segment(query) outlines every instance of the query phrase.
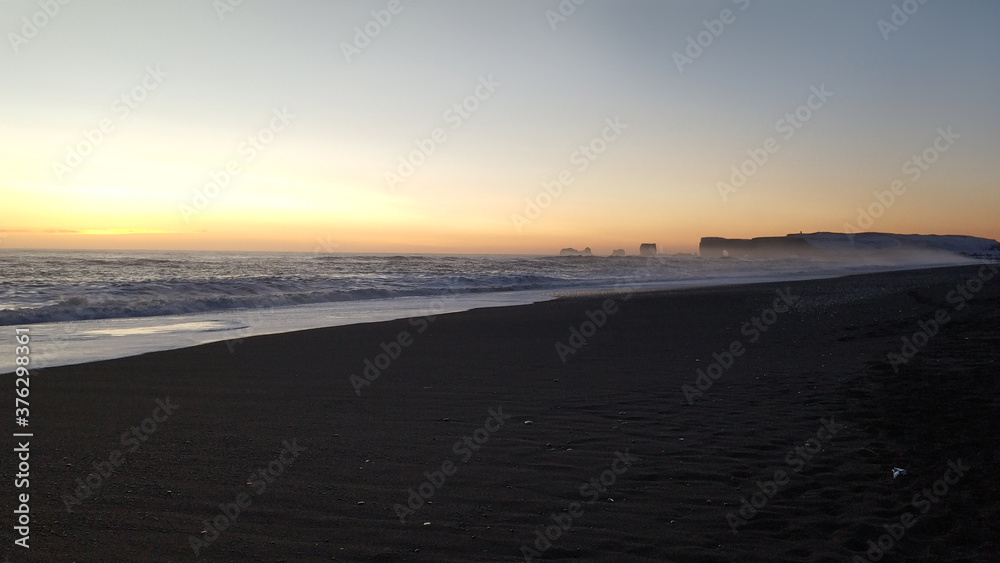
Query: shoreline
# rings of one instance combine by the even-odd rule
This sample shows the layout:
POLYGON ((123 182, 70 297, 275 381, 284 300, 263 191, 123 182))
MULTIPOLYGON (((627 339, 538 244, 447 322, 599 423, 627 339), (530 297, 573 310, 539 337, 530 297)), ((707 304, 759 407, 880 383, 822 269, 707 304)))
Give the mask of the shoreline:
MULTIPOLYGON (((957 283, 975 279, 979 266, 859 275, 818 280, 559 299, 528 305, 252 337, 232 348, 220 343, 37 371, 32 386, 31 550, 9 554, 17 560, 192 560, 227 561, 315 560, 510 561, 569 558, 597 560, 809 561, 860 557, 907 513, 917 518, 882 560, 947 561, 996 555, 1000 498, 989 470, 999 462, 995 333, 1000 323, 1000 278, 982 283, 961 309, 948 300, 957 283), (895 370, 888 358, 943 309, 950 319, 895 370), (943 479, 951 464, 969 468, 940 495, 913 497, 943 479), (893 479, 892 467, 906 468, 908 475, 893 479), (559 357, 559 342, 576 351, 559 357), (683 386, 701 391, 690 402, 683 386), (793 305, 779 308, 780 290, 793 305)), ((4 482, 2 498, 13 498, 12 482, 4 482)))
MULTIPOLYGON (((322 303, 304 305, 225 310, 188 314, 114 318, 6 325, 10 327, 35 328, 36 339, 35 364, 45 368, 58 367, 131 357, 148 353, 180 349, 217 342, 242 341, 249 337, 408 319, 412 317, 450 313, 504 306, 522 306, 554 299, 583 298, 613 294, 626 289, 634 293, 659 293, 711 287, 737 287, 763 284, 827 279, 892 272, 910 272, 968 266, 937 265, 913 269, 906 267, 881 267, 873 271, 749 276, 647 282, 630 278, 619 284, 577 288, 522 290, 507 292, 464 293, 322 303)), ((15 367, 12 358, 0 357, 0 373, 12 373, 15 367)))

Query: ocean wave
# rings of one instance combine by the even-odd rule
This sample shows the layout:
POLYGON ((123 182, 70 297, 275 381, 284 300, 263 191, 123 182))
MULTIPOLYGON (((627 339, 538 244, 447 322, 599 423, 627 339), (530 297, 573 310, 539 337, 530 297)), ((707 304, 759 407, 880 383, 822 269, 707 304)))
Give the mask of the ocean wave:
POLYGON ((509 276, 432 276, 422 280, 368 280, 369 287, 343 287, 360 285, 358 280, 301 280, 271 277, 248 280, 237 279, 207 282, 176 280, 141 283, 70 285, 51 287, 37 295, 36 299, 47 297, 46 301, 0 310, 0 326, 22 324, 186 314, 243 309, 257 309, 349 301, 486 292, 503 292, 558 287, 562 280, 545 276, 529 275, 509 276))
POLYGON ((396 298, 531 290, 556 291, 671 283, 685 281, 852 272, 869 267, 865 262, 842 263, 816 259, 703 259, 692 256, 625 257, 590 257, 578 260, 552 256, 431 256, 280 253, 232 253, 69 251, 0 251, 0 325, 190 314, 396 298))

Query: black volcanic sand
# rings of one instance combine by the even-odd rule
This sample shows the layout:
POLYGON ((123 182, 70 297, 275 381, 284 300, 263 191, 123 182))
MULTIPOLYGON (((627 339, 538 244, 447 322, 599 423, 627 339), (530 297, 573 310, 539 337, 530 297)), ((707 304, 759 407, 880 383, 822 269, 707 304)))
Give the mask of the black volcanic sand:
MULTIPOLYGON (((211 561, 523 561, 522 545, 537 550, 532 560, 675 561, 847 561, 902 531, 881 561, 982 561, 1000 558, 1000 493, 998 489, 1000 277, 986 283, 960 311, 947 298, 957 283, 976 278, 978 266, 797 282, 603 297, 571 297, 544 303, 439 316, 427 324, 405 320, 289 333, 34 372, 31 388, 31 550, 5 546, 12 561, 186 561, 196 559, 189 538, 206 541, 199 558, 211 561), (413 342, 358 396, 349 380, 404 330, 413 342), (948 322, 896 374, 887 357, 942 308, 948 322), (563 364, 555 348, 610 297, 617 311, 563 364), (119 465, 68 513, 64 498, 114 450, 125 451, 119 465), (154 413, 157 397, 180 406, 130 452, 119 437, 154 413), (770 307, 783 287, 799 297, 792 311, 767 315, 773 323, 754 343, 740 328, 770 307), (727 369, 715 367, 690 405, 682 390, 712 365, 737 340, 744 348, 727 369), (394 510, 426 481, 425 472, 441 485, 423 485, 431 499, 401 522, 394 510), (250 502, 218 537, 204 525, 237 499, 250 502), (453 446, 485 425, 475 452, 453 446), (280 474, 269 482, 250 475, 269 466, 280 474), (511 417, 498 429, 489 409, 511 417), (283 440, 305 449, 292 457, 283 440), (628 467, 615 458, 625 451, 633 459, 628 467), (891 468, 905 468, 909 474, 893 479, 891 468), (538 540, 547 525, 555 540, 538 540), (969 468, 949 472, 949 462, 969 468)), ((13 437, 4 449, 3 524, 9 535, 13 524, 13 437)), ((13 353, 13 327, 7 327, 7 352, 13 353)), ((13 377, 2 391, 13 404, 13 377)))

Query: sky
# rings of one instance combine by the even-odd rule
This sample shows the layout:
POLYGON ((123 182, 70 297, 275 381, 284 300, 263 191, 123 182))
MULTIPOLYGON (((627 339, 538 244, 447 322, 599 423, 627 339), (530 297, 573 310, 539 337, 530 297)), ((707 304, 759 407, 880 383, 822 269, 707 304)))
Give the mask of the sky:
POLYGON ((1000 239, 1000 105, 1000 3, 984 0, 693 1, 509 0, 492 2, 411 0, 318 1, 213 0, 157 2, 128 0, 0 0, 0 248, 57 248, 485 253, 553 253, 564 247, 590 247, 601 254, 651 241, 667 252, 693 252, 702 236, 750 237, 814 231, 960 234, 1000 239))

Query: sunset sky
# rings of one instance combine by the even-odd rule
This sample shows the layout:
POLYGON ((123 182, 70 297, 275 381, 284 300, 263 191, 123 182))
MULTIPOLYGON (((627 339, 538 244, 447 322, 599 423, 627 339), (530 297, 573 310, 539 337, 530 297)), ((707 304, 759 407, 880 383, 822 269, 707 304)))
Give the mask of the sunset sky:
POLYGON ((0 248, 208 249, 373 252, 552 253, 565 246, 592 247, 597 254, 653 241, 666 251, 694 251, 701 236, 743 237, 849 229, 907 233, 964 234, 1000 239, 1000 3, 993 1, 654 1, 546 0, 487 2, 414 0, 322 1, 209 0, 164 2, 43 0, 0 2, 0 70, 0 248), (878 215, 859 222, 859 207, 878 215))

